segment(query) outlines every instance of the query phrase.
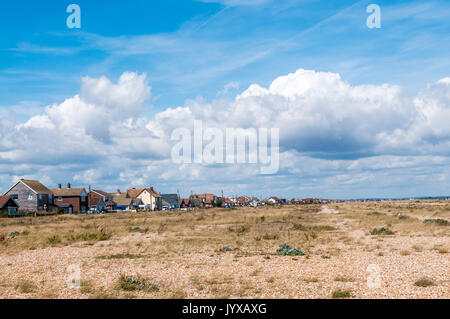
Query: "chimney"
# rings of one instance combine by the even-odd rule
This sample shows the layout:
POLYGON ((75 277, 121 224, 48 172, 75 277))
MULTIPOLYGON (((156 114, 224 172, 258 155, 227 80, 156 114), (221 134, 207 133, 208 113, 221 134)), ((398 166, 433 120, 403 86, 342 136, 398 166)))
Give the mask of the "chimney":
POLYGON ((58 184, 58 188, 61 189, 62 187, 62 185, 60 184, 58 184))
POLYGON ((67 185, 68 190, 69 189, 71 188, 71 184, 69 182, 67 185))
POLYGON ((117 194, 121 194, 121 192, 119 188, 117 191, 117 194))

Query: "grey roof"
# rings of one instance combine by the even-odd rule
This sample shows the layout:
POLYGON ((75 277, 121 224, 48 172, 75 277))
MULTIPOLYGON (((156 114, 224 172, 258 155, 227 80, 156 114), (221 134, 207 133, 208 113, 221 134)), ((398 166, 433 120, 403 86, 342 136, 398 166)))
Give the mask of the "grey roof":
POLYGON ((179 206, 179 198, 177 194, 162 194, 162 199, 168 203, 172 206, 177 207, 179 206))

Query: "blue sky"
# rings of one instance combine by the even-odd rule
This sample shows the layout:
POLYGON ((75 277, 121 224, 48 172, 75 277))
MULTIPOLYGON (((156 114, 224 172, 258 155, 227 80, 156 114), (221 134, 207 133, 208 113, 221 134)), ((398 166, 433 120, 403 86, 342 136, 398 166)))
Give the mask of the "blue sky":
MULTIPOLYGON (((175 168, 163 160, 165 145, 149 143, 159 149, 149 151, 148 162, 140 162, 135 158, 122 162, 128 169, 135 171, 155 166, 159 172, 143 180, 132 174, 121 176, 121 166, 109 154, 95 155, 83 151, 75 157, 63 152, 65 142, 50 142, 59 154, 52 161, 45 159, 18 162, 12 154, 26 153, 25 143, 16 149, 10 145, 10 135, 3 133, 0 154, 0 185, 5 189, 16 177, 43 178, 56 185, 61 179, 97 184, 102 187, 129 187, 136 183, 151 184, 163 191, 192 188, 196 191, 218 191, 225 188, 231 193, 264 193, 260 185, 266 185, 279 195, 336 197, 444 195, 448 193, 448 148, 446 130, 433 130, 433 119, 421 131, 402 125, 407 122, 416 124, 420 115, 407 113, 419 109, 429 115, 428 109, 416 100, 421 98, 427 103, 437 103, 443 108, 436 118, 445 118, 448 100, 443 82, 435 88, 431 86, 450 75, 450 3, 446 1, 398 1, 298 0, 146 1, 142 0, 118 1, 95 0, 53 1, 22 1, 0 3, 0 111, 13 128, 24 134, 23 124, 36 117, 54 119, 45 107, 58 104, 77 95, 96 94, 87 90, 83 77, 94 79, 106 78, 115 84, 125 71, 146 75, 145 82, 151 93, 147 96, 144 89, 139 112, 132 114, 135 125, 149 128, 150 123, 140 124, 139 120, 155 122, 159 114, 178 108, 222 108, 253 84, 266 88, 276 79, 301 69, 339 74, 342 81, 354 88, 370 85, 381 88, 385 85, 399 88, 394 101, 387 101, 386 117, 371 122, 367 115, 352 119, 336 115, 336 123, 320 130, 316 124, 309 131, 281 132, 281 144, 285 157, 295 156, 304 163, 311 161, 312 173, 305 169, 298 171, 286 163, 278 176, 252 178, 253 172, 231 182, 223 177, 210 178, 210 182, 188 175, 181 182, 160 172, 175 168), (367 121, 360 129, 364 132, 372 132, 370 125, 387 124, 390 112, 394 119, 384 131, 373 130, 376 138, 384 141, 372 145, 357 132, 337 125, 367 121), (80 30, 68 29, 66 25, 66 8, 71 2, 81 6, 82 26, 80 30), (371 2, 381 6, 382 29, 368 29, 366 8, 371 2), (393 146, 393 141, 399 138, 401 130, 409 147, 393 146), (376 171, 369 160, 385 162, 387 157, 390 164, 376 171), (355 172, 348 161, 367 161, 364 167, 355 172), (444 97, 437 102, 428 102, 435 89, 444 97), (410 164, 402 164, 402 169, 387 169, 407 160, 410 164), (108 172, 88 173, 109 165, 108 172)), ((84 131, 88 136, 111 142, 117 150, 123 147, 114 137, 91 134, 91 128, 84 131)), ((215 176, 225 168, 201 167, 209 172, 200 176, 215 176)), ((322 115, 336 111, 320 106, 311 114, 322 115)), ((291 111, 303 112, 300 101, 291 111)), ((32 132, 50 138, 48 132, 32 132)), ((334 106, 345 108, 346 103, 340 102, 334 106)))

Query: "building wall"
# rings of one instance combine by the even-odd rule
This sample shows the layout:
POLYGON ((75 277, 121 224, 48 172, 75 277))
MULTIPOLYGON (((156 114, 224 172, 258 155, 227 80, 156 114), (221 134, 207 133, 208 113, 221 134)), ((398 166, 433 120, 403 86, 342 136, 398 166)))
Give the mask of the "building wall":
POLYGON ((22 183, 18 183, 18 184, 5 194, 6 195, 18 195, 18 198, 16 199, 15 200, 18 205, 20 210, 25 210, 36 211, 38 208, 38 196, 26 186, 22 183), (31 200, 28 199, 30 194, 32 196, 31 200))
POLYGON ((61 202, 57 196, 54 198, 55 205, 64 204, 69 204, 73 206, 73 212, 75 213, 79 213, 86 212, 87 210, 87 201, 81 201, 81 197, 79 196, 66 196, 62 197, 62 201, 61 202), (84 212, 82 209, 84 206, 84 212))
POLYGON ((151 210, 155 210, 156 204, 155 196, 154 198, 149 192, 145 190, 137 197, 140 199, 141 199, 144 205, 148 205, 149 206, 151 210))

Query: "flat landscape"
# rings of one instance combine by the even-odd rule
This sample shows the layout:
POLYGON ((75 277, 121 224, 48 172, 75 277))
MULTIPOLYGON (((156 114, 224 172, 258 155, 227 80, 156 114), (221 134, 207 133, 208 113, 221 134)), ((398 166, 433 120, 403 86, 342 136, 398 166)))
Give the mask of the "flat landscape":
POLYGON ((126 213, 103 215, 54 216, 33 218, 0 219, 0 298, 306 298, 450 298, 449 236, 450 202, 443 200, 409 201, 349 202, 325 205, 302 205, 186 211, 126 213), (79 280, 72 276, 79 270, 79 280))

